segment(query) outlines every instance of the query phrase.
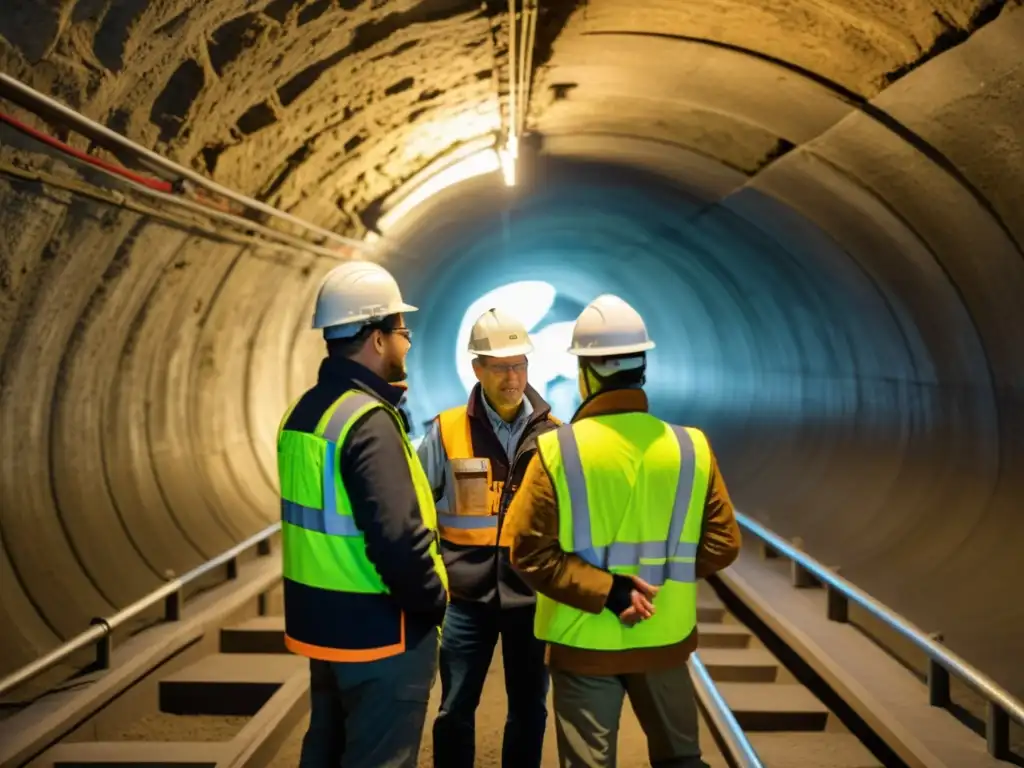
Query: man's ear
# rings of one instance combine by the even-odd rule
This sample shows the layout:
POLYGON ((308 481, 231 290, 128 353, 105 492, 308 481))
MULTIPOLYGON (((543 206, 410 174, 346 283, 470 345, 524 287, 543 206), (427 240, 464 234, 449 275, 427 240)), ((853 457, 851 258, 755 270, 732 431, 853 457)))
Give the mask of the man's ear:
POLYGON ((372 342, 374 349, 377 354, 382 354, 384 347, 384 333, 378 329, 372 330, 372 342))

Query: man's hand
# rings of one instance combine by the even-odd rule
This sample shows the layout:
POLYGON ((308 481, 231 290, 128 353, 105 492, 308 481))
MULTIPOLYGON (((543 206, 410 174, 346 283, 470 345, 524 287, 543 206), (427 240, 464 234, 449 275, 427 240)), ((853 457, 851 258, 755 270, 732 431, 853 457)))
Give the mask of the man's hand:
POLYGON ((631 627, 643 620, 650 618, 655 612, 653 601, 658 592, 658 588, 651 585, 637 576, 630 576, 634 584, 634 588, 630 593, 631 605, 618 616, 620 620, 626 627, 631 627))

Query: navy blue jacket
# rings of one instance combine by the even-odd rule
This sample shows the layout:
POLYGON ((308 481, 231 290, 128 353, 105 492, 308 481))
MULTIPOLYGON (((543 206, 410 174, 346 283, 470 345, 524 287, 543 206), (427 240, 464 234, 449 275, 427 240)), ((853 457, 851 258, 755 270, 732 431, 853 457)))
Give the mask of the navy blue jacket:
MULTIPOLYGON (((289 627, 301 622, 301 636, 321 638, 324 645, 330 647, 334 638, 344 637, 349 640, 355 628, 359 631, 358 643, 371 647, 392 637, 399 610, 406 614, 405 639, 409 648, 442 623, 448 599, 428 549, 435 536, 423 523, 408 464, 406 451, 393 416, 376 408, 352 425, 340 455, 340 473, 352 506, 354 521, 364 535, 366 551, 393 599, 390 615, 380 615, 380 600, 372 601, 360 595, 319 591, 286 579, 284 585, 289 627)), ((323 414, 346 391, 356 388, 397 408, 406 390, 393 386, 363 366, 345 358, 326 357, 321 364, 317 383, 300 398, 284 428, 312 433, 323 414)))

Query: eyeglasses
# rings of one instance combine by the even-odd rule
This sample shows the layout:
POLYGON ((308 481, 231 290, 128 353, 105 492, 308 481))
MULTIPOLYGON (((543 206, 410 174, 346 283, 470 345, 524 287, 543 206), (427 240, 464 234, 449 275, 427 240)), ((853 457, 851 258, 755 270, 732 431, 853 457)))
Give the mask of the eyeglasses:
POLYGON ((386 332, 398 334, 411 341, 412 330, 406 327, 402 327, 398 328, 390 329, 386 332))
POLYGON ((490 363, 490 362, 486 364, 486 368, 496 373, 503 374, 514 373, 518 374, 526 372, 528 367, 528 362, 524 362, 512 364, 504 364, 490 363))

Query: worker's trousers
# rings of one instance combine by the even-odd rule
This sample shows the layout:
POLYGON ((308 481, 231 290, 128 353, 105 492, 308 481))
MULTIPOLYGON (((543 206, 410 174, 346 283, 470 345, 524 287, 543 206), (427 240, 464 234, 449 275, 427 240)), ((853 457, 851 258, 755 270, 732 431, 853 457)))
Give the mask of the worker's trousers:
POLYGON ((546 701, 548 682, 544 644, 533 635, 534 608, 530 606, 501 610, 496 606, 452 602, 448 607, 444 622, 440 655, 440 674, 442 686, 442 701, 433 729, 434 768, 473 768, 475 753, 475 714, 497 641, 500 634, 508 710, 502 744, 502 767, 507 768, 539 768, 547 717, 546 701))
POLYGON ((438 638, 435 630, 403 654, 368 663, 340 663, 312 660, 310 664, 311 682, 311 708, 310 723, 302 745, 300 768, 416 768, 431 687, 437 670, 438 638))
POLYGON ((615 676, 583 676, 556 670, 551 672, 560 768, 612 768, 616 767, 618 730, 624 698, 627 694, 633 709, 647 738, 649 760, 652 768, 709 768, 701 758, 698 736, 698 717, 694 692, 686 664, 673 669, 615 676))

